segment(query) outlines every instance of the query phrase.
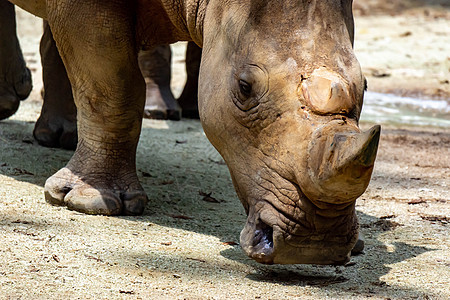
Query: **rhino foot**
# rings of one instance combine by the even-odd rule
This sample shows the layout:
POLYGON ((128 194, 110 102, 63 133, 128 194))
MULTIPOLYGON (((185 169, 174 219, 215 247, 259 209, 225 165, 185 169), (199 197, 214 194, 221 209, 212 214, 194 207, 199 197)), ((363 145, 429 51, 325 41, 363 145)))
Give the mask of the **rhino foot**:
POLYGON ((60 170, 46 181, 45 186, 45 198, 48 203, 58 206, 65 206, 69 209, 87 214, 100 215, 141 215, 143 212, 148 201, 146 194, 138 182, 130 183, 123 179, 112 180, 109 178, 103 183, 98 174, 92 174, 92 179, 85 175, 78 174, 67 167, 60 170), (131 189, 132 186, 136 186, 137 183, 138 188, 131 189))
POLYGON ((74 150, 77 144, 77 133, 76 114, 71 116, 63 115, 59 113, 51 113, 43 111, 35 125, 33 133, 34 137, 41 146, 56 148, 60 147, 65 149, 74 150))
POLYGON ((2 94, 4 93, 0 94, 0 120, 6 119, 7 118, 11 116, 18 110, 20 101, 14 95, 8 94, 2 94))
POLYGON ((59 147, 70 150, 74 150, 77 145, 77 123, 76 118, 77 112, 70 89, 70 84, 67 89, 49 89, 43 92, 44 103, 39 117, 35 125, 33 133, 34 137, 40 145, 47 147, 57 148, 59 147), (69 90, 68 92, 63 90, 69 90))
POLYGON ((18 109, 21 100, 26 99, 30 93, 32 89, 32 84, 31 73, 29 69, 25 67, 22 58, 22 62, 17 69, 17 71, 10 72, 3 77, 7 80, 4 82, 0 82, 0 120, 5 119, 9 117, 15 113, 18 109), (9 81, 8 77, 12 77, 9 81))
POLYGON ((16 112, 19 106, 20 100, 26 99, 29 95, 32 89, 31 71, 26 66, 16 34, 16 26, 14 5, 6 1, 0 1, 0 62, 0 120, 8 118, 16 112))
POLYGON ((77 142, 77 126, 76 122, 77 116, 77 112, 72 93, 72 88, 65 67, 59 54, 58 50, 48 23, 44 21, 44 33, 41 40, 40 47, 43 70, 43 75, 44 87, 41 91, 43 103, 41 114, 35 125, 33 135, 40 145, 48 147, 60 147, 71 150, 76 148, 77 142))
POLYGON ((156 84, 152 83, 147 83, 147 95, 146 102, 144 110, 144 117, 149 119, 166 120, 173 120, 177 121, 181 119, 181 109, 174 97, 171 91, 169 86, 160 86, 156 84))
POLYGON ((140 51, 138 58, 140 68, 146 82, 146 102, 144 110, 144 117, 149 119, 170 120, 181 120, 181 109, 174 97, 170 88, 171 72, 171 50, 169 45, 162 45, 152 49, 140 51))

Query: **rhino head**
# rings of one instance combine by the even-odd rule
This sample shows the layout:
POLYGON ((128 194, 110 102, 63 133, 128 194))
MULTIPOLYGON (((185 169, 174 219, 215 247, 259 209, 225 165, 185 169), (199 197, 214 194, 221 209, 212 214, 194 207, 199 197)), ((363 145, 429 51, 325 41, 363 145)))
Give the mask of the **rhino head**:
POLYGON ((358 237, 358 224, 355 212, 355 201, 365 190, 370 180, 379 141, 380 127, 376 126, 363 133, 358 127, 366 81, 353 51, 353 28, 352 0, 296 0, 278 1, 272 0, 228 1, 226 6, 220 1, 211 0, 207 9, 204 24, 203 55, 200 76, 199 105, 201 119, 206 135, 227 163, 235 188, 248 216, 246 224, 241 233, 241 246, 248 256, 262 263, 294 264, 299 263, 328 264, 341 264, 348 261, 350 252, 358 237))

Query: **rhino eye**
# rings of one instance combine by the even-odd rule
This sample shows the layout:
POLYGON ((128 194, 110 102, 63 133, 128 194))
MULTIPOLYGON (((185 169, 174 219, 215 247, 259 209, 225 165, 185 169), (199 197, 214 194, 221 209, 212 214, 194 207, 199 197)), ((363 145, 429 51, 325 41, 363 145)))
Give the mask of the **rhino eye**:
POLYGON ((241 94, 247 97, 250 97, 252 90, 252 85, 244 80, 240 79, 242 80, 239 80, 239 86, 241 94))
POLYGON ((248 64, 234 71, 234 75, 229 77, 232 81, 230 84, 231 88, 230 90, 232 99, 235 105, 242 111, 248 111, 258 106, 260 99, 267 93, 268 87, 268 75, 261 67, 254 65, 248 64))

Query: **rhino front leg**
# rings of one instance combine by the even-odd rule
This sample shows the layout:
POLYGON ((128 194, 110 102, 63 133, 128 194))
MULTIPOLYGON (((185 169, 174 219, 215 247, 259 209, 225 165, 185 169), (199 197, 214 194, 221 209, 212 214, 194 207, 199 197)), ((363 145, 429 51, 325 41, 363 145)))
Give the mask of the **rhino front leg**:
POLYGON ((36 123, 33 134, 39 144, 48 147, 61 147, 67 149, 75 149, 77 144, 76 109, 73 98, 71 85, 65 68, 58 51, 48 22, 44 21, 44 33, 41 40, 40 47, 40 51, 43 69, 43 79, 44 87, 43 104, 40 116, 36 123))
POLYGON ((97 1, 78 1, 62 0, 48 2, 48 20, 73 88, 75 103, 77 108, 78 142, 77 148, 73 156, 66 166, 48 179, 45 185, 46 201, 56 205, 65 205, 70 209, 90 214, 119 215, 136 215, 142 213, 147 202, 147 197, 138 180, 135 163, 136 149, 139 137, 145 100, 145 82, 139 69, 133 23, 133 16, 127 1, 102 1, 100 6, 97 1))
POLYGON ((0 0, 0 120, 7 118, 14 114, 17 110, 19 106, 20 100, 27 98, 32 88, 31 74, 25 63, 16 34, 16 25, 14 5, 6 0, 0 0))

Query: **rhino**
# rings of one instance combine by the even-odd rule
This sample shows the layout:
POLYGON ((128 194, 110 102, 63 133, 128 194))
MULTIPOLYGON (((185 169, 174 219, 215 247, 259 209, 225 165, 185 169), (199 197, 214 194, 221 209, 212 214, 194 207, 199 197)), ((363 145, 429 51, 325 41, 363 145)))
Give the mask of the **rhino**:
POLYGON ((240 237, 241 247, 249 257, 263 264, 345 264, 358 239, 358 223, 355 211, 355 202, 368 186, 375 161, 380 134, 380 125, 362 133, 358 125, 366 82, 353 50, 354 32, 351 0, 262 0, 240 1, 206 0, 160 0, 116 1, 94 0, 79 1, 67 0, 11 0, 15 4, 48 21, 69 77, 77 110, 78 142, 76 150, 68 164, 47 180, 45 186, 45 198, 50 203, 89 214, 118 215, 137 215, 142 213, 147 203, 147 197, 138 180, 135 157, 145 103, 145 83, 138 64, 139 50, 180 41, 192 41, 202 48, 198 93, 199 116, 207 137, 226 162, 238 196, 248 216, 240 237))

